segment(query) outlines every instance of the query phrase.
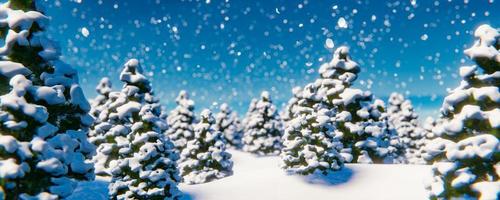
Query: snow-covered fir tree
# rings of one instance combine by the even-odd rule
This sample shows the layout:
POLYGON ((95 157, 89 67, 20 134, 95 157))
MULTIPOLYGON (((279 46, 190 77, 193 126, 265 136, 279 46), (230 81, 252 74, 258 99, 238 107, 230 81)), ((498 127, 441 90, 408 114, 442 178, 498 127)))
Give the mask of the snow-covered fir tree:
POLYGON ((245 151, 260 155, 277 155, 281 152, 282 144, 281 139, 283 131, 283 126, 279 115, 275 106, 272 102, 268 91, 263 91, 261 97, 258 101, 252 101, 256 104, 251 104, 244 124, 243 149, 245 151))
POLYGON ((442 133, 442 125, 443 119, 440 118, 436 119, 432 118, 434 117, 427 117, 422 123, 421 128, 423 132, 423 136, 421 140, 419 140, 419 144, 420 148, 418 150, 414 155, 415 160, 409 160, 410 163, 417 164, 432 164, 432 162, 433 156, 428 153, 427 150, 427 146, 432 140, 436 138, 437 133, 442 133))
POLYGON ((125 84, 120 92, 110 92, 106 110, 107 116, 101 116, 103 121, 96 125, 94 131, 99 132, 104 139, 97 149, 97 153, 93 158, 104 174, 111 174, 112 178, 109 187, 109 194, 111 199, 177 199, 180 193, 176 186, 180 179, 176 163, 179 156, 175 153, 173 144, 162 134, 168 127, 165 121, 160 118, 161 108, 151 89, 150 82, 143 74, 141 64, 135 59, 131 59, 125 64, 119 79, 125 84))
POLYGON ((210 110, 206 109, 202 111, 199 123, 195 125, 195 138, 189 141, 181 153, 181 158, 179 161, 179 168, 184 182, 188 184, 196 184, 203 183, 228 176, 232 174, 232 168, 233 164, 230 153, 226 152, 226 147, 222 133, 214 129, 214 119, 210 110))
POLYGON ((444 120, 442 125, 441 132, 437 132, 437 138, 427 145, 428 152, 433 158, 434 163, 432 167, 433 176, 426 185, 431 199, 473 198, 486 199, 498 199, 500 194, 499 166, 500 154, 499 138, 500 134, 500 94, 499 90, 500 80, 500 35, 498 30, 488 25, 481 25, 475 30, 474 35, 477 39, 472 47, 464 51, 466 55, 476 62, 476 65, 460 67, 459 73, 462 79, 460 85, 449 93, 444 100, 441 111, 444 120))
POLYGON ((109 113, 102 113, 107 111, 106 106, 105 104, 109 102, 109 95, 112 91, 112 84, 109 78, 105 77, 101 79, 96 87, 97 97, 93 99, 90 101, 91 105, 91 109, 89 113, 90 114, 95 118, 95 122, 93 123, 99 123, 100 121, 100 115, 104 116, 103 117, 107 115, 109 113))
POLYGON ((219 112, 216 116, 215 119, 214 129, 217 131, 222 133, 225 140, 228 145, 235 148, 241 148, 242 144, 242 139, 243 133, 240 121, 238 117, 237 113, 233 112, 226 103, 222 103, 220 107, 219 112))
POLYGON ((299 99, 293 104, 294 108, 291 114, 292 118, 286 124, 285 132, 283 138, 283 142, 284 146, 282 150, 281 157, 283 162, 281 166, 289 172, 305 175, 313 173, 321 173, 325 174, 334 170, 338 170, 342 167, 344 159, 339 153, 343 146, 334 134, 335 127, 330 120, 333 114, 332 110, 318 98, 317 91, 312 84, 308 84, 305 88, 303 93, 299 99))
POLYGON ((195 123, 194 106, 194 101, 190 99, 188 93, 182 89, 176 99, 177 107, 173 110, 172 110, 167 118, 167 121, 170 127, 165 134, 174 142, 175 147, 179 153, 186 147, 188 141, 194 139, 194 135, 193 124, 195 123))
POLYGON ((302 89, 301 87, 295 87, 292 90, 293 97, 290 99, 280 115, 282 120, 285 124, 292 119, 295 112, 294 109, 300 99, 301 99, 302 89))
MULTIPOLYGON (((112 91, 112 85, 109 79, 106 77, 101 79, 96 88, 98 95, 96 98, 91 101, 91 107, 90 113, 95 120, 89 131, 89 141, 97 147, 96 151, 96 155, 94 155, 92 160, 95 166, 95 174, 102 176, 111 176, 109 170, 114 167, 117 161, 118 155, 115 151, 114 155, 111 149, 117 150, 116 139, 121 137, 125 138, 126 134, 117 136, 116 131, 122 127, 120 126, 112 127, 120 123, 116 121, 110 121, 108 117, 111 110, 109 106, 113 103, 120 97, 121 93, 112 91)), ((124 134, 129 132, 122 130, 124 134)), ((118 104, 114 104, 114 109, 118 104)))
POLYGON ((249 106, 246 113, 245 114, 244 119, 243 117, 241 124, 242 122, 243 127, 243 129, 246 124, 247 124, 247 120, 251 119, 250 118, 249 116, 254 113, 256 109, 256 105, 258 101, 258 99, 252 98, 250 102, 249 106))
POLYGON ((392 93, 389 98, 387 112, 387 116, 390 130, 395 131, 400 140, 402 148, 404 149, 404 157, 401 158, 400 162, 416 164, 425 164, 425 162, 421 156, 419 152, 425 142, 425 131, 419 126, 418 115, 414 112, 413 106, 409 100, 405 99, 403 95, 398 93, 392 93))
POLYGON ((95 147, 87 140, 88 128, 92 123, 92 117, 88 114, 90 107, 78 82, 78 75, 75 69, 59 60, 60 55, 58 46, 48 39, 44 32, 45 25, 48 18, 38 11, 35 1, 9 1, 0 6, 0 35, 3 41, 0 50, 0 199, 57 199, 66 197, 72 193, 78 180, 94 179, 93 166, 89 160, 95 147))
MULTIPOLYGON (((302 92, 302 98, 310 96, 314 96, 315 102, 321 102, 326 108, 332 112, 331 121, 334 128, 334 136, 339 138, 343 145, 341 152, 345 162, 374 163, 395 163, 402 153, 399 140, 397 136, 388 131, 386 115, 384 102, 378 99, 374 100, 370 92, 352 88, 351 87, 360 71, 358 64, 352 60, 349 55, 349 48, 342 46, 335 50, 333 58, 330 62, 322 64, 319 70, 320 76, 316 81, 306 86, 302 92)), ((318 112, 317 108, 313 108, 318 112)))

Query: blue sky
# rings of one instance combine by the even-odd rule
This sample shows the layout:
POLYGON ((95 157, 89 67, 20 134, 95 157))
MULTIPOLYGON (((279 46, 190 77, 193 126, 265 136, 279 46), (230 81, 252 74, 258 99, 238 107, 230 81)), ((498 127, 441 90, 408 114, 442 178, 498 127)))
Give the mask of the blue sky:
POLYGON ((51 37, 59 42, 63 51, 63 59, 79 70, 81 82, 89 98, 95 97, 94 87, 102 76, 109 76, 113 81, 115 90, 121 88, 118 77, 122 64, 131 58, 138 58, 150 77, 157 95, 165 105, 172 109, 176 94, 183 89, 191 93, 198 110, 226 101, 237 111, 244 112, 250 99, 259 95, 262 90, 269 90, 275 101, 279 106, 289 99, 292 86, 302 86, 316 78, 319 65, 331 58, 332 50, 326 47, 325 42, 329 37, 335 46, 348 45, 351 49, 353 59, 363 67, 356 87, 371 90, 376 96, 385 100, 392 91, 404 93, 411 99, 422 115, 430 115, 431 111, 437 111, 448 88, 453 88, 458 85, 458 67, 469 62, 461 51, 473 43, 472 30, 482 23, 489 23, 495 27, 499 27, 500 13, 495 12, 500 6, 499 1, 477 0, 466 1, 460 0, 430 1, 417 0, 385 1, 367 0, 351 1, 347 0, 337 1, 288 0, 276 1, 211 0, 195 1, 157 0, 38 0, 39 4, 52 20, 48 31, 51 37), (338 23, 341 18, 347 22, 347 28, 341 28, 338 23), (81 33, 85 28, 89 31, 86 37, 81 33))

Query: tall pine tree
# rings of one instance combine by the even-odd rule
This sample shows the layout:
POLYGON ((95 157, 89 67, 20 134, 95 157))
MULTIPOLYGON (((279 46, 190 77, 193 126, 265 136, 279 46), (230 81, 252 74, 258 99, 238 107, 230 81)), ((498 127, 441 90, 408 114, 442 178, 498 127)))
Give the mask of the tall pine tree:
POLYGON ((300 87, 294 87, 292 90, 292 92, 293 96, 292 96, 283 110, 281 114, 281 117, 283 121, 285 124, 291 120, 293 119, 295 112, 296 114, 295 107, 299 102, 299 101, 302 97, 302 88, 300 87))
MULTIPOLYGON (((109 120, 108 116, 111 110, 117 106, 117 104, 112 104, 121 96, 121 92, 113 92, 111 88, 112 85, 108 77, 106 77, 101 79, 96 88, 98 95, 96 98, 91 101, 91 107, 90 113, 94 118, 95 120, 89 131, 89 141, 93 144, 97 146, 96 153, 93 157, 93 161, 95 166, 95 174, 102 176, 111 176, 109 170, 115 166, 118 157, 118 153, 111 153, 113 149, 117 151, 116 140, 121 137, 126 137, 126 133, 129 133, 121 126, 113 126, 120 123, 118 122, 109 120), (123 135, 117 134, 120 128, 123 135), (110 109, 111 104, 114 105, 110 109)), ((126 97, 120 97, 123 99, 126 97)))
POLYGON ((106 122, 105 142, 100 145, 95 160, 108 162, 103 165, 105 172, 112 175, 109 191, 111 199, 177 199, 180 193, 176 186, 180 179, 176 163, 179 155, 175 153, 173 144, 164 136, 164 132, 168 127, 165 121, 160 118, 162 110, 151 88, 150 82, 143 74, 141 64, 135 59, 131 59, 125 64, 119 78, 124 84, 121 92, 113 94, 110 99, 109 110, 106 122))
POLYGON ((215 120, 214 129, 222 133, 225 140, 228 145, 237 149, 241 148, 242 144, 242 140, 243 132, 241 127, 241 123, 236 113, 232 111, 226 103, 222 103, 220 107, 220 112, 216 115, 215 120))
POLYGON ((477 39, 473 46, 465 51, 466 55, 476 62, 476 65, 468 66, 462 66, 459 71, 462 80, 459 86, 450 92, 444 100, 441 111, 444 120, 442 125, 441 132, 437 132, 438 138, 434 139, 427 147, 428 153, 432 156, 434 163, 432 167, 433 176, 428 183, 427 188, 431 199, 473 198, 488 199, 498 199, 500 194, 499 177, 500 144, 498 139, 500 135, 500 37, 499 31, 488 25, 481 25, 475 30, 474 35, 477 39))
MULTIPOLYGON (((302 90, 301 95, 296 95, 300 99, 296 102, 309 101, 308 103, 301 106, 314 111, 313 116, 319 114, 319 109, 326 109, 330 111, 331 118, 324 123, 331 123, 333 128, 329 128, 335 133, 327 133, 332 137, 338 138, 342 144, 340 153, 343 157, 345 162, 375 163, 392 163, 396 162, 402 150, 399 146, 399 139, 388 130, 384 103, 380 100, 374 100, 370 92, 352 88, 351 87, 360 71, 360 66, 350 58, 348 47, 343 46, 336 49, 331 61, 322 65, 319 70, 320 76, 316 81, 308 85, 302 90)), ((288 112, 300 113, 304 111, 291 106, 294 110, 288 112)), ((294 114, 292 118, 300 117, 300 115, 294 114)))
POLYGON ((92 123, 92 117, 88 114, 90 107, 79 85, 77 71, 70 66, 59 60, 60 53, 57 45, 47 38, 44 32, 44 26, 48 18, 38 11, 35 1, 9 1, 0 6, 0 36, 3 40, 0 50, 0 199, 56 199, 65 197, 71 194, 78 180, 88 180, 93 178, 93 166, 88 160, 95 147, 87 141, 88 128, 92 123))
POLYGON ((424 144, 425 136, 425 130, 419 127, 418 116, 414 111, 413 107, 410 101, 404 98, 403 94, 396 93, 392 93, 389 98, 389 105, 387 109, 387 113, 389 125, 389 129, 395 131, 400 140, 401 147, 405 154, 400 156, 399 162, 403 163, 407 163, 422 164, 426 162, 421 158, 419 150, 421 149, 424 144))
POLYGON ((271 100, 268 91, 262 92, 260 100, 251 102, 255 102, 255 104, 251 104, 245 120, 243 142, 243 150, 249 152, 260 155, 277 155, 280 153, 282 146, 281 138, 283 130, 283 126, 280 118, 275 106, 271 100))
POLYGON ((165 134, 173 141, 177 151, 180 153, 186 146, 188 141, 194 139, 193 123, 195 123, 194 108, 194 101, 190 99, 188 94, 185 90, 181 91, 176 99, 177 107, 171 111, 169 116, 167 117, 167 121, 170 127, 165 134))
POLYGON ((335 127, 331 120, 334 112, 318 97, 316 88, 311 84, 307 84, 304 89, 303 92, 294 104, 290 114, 291 118, 286 124, 285 132, 283 138, 283 142, 284 146, 281 153, 282 163, 282 167, 289 172, 305 175, 313 173, 321 173, 325 174, 331 171, 340 169, 343 165, 344 159, 339 153, 342 149, 342 145, 335 134, 335 127))
POLYGON ((112 91, 112 84, 109 78, 105 77, 101 79, 96 87, 96 93, 97 91, 98 95, 96 98, 91 100, 91 109, 89 113, 94 117, 95 121, 95 123, 99 123, 101 121, 100 119, 100 115, 105 116, 107 115, 106 111, 107 111, 106 107, 107 107, 106 103, 109 103, 110 94, 112 91))

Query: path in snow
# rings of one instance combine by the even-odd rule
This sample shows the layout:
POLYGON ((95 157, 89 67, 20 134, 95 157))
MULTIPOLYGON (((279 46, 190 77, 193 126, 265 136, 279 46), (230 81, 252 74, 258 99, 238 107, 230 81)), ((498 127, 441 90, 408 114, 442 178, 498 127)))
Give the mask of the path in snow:
MULTIPOLYGON (((389 200, 399 200, 426 199, 425 191, 423 187, 423 179, 427 174, 430 167, 423 165, 383 165, 347 164, 344 169, 327 177, 288 175, 278 167, 280 161, 278 157, 257 157, 247 153, 230 150, 235 164, 233 176, 204 184, 194 185, 181 184, 180 188, 185 194, 182 200, 291 200, 308 199, 321 200, 325 199, 358 200, 370 199, 389 200)), ((93 182, 82 182, 69 199, 96 199, 107 199, 107 183, 105 179, 99 178, 93 182)))

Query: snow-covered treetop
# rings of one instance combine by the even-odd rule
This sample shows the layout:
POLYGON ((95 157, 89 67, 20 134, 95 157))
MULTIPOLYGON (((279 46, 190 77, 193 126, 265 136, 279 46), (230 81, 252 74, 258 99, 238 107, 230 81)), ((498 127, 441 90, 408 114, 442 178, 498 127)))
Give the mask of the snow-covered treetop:
POLYGON ((403 100, 405 100, 403 95, 399 93, 394 92, 392 93, 391 94, 389 98, 389 101, 388 101, 390 105, 399 106, 405 101, 403 100))
POLYGON ((277 115, 276 109, 272 102, 270 95, 268 91, 263 91, 261 94, 260 99, 256 104, 256 109, 264 111, 265 110, 271 115, 277 115))
POLYGON ((269 92, 267 91, 263 91, 261 94, 261 99, 264 101, 271 101, 269 92))
MULTIPOLYGON (((200 120, 194 127, 195 134, 206 134, 206 131, 210 129, 212 133, 214 131, 212 126, 215 120, 210 109, 204 109, 200 114, 200 120)), ((203 136, 197 135, 195 135, 196 138, 200 138, 207 137, 206 135, 201 135, 203 136)))
POLYGON ((178 97, 176 98, 176 102, 177 104, 182 106, 191 110, 194 108, 194 101, 189 98, 189 94, 184 90, 181 90, 179 93, 178 97))
POLYGON ((403 95, 395 92, 390 95, 388 103, 389 103, 389 107, 387 108, 387 112, 389 116, 389 121, 392 125, 396 125, 396 126, 402 121, 410 122, 414 125, 416 126, 418 124, 416 118, 417 120, 418 116, 414 111, 412 103, 409 100, 405 99, 403 95))
POLYGON ((355 61, 351 60, 349 53, 349 48, 345 46, 341 46, 335 50, 333 58, 329 63, 325 63, 320 67, 319 72, 322 78, 333 78, 341 80, 348 84, 356 79, 356 74, 360 72, 360 69, 358 65, 355 61))
POLYGON ((227 103, 223 103, 222 105, 221 103, 219 110, 220 108, 220 112, 226 114, 226 115, 231 113, 232 111, 227 103))
POLYGON ((458 87, 451 91, 449 95, 445 97, 441 108, 441 112, 445 118, 449 119, 443 123, 443 130, 447 135, 454 136, 459 134, 463 134, 467 135, 470 131, 488 133, 490 129, 497 130, 500 128, 500 110, 498 106, 500 103, 500 94, 498 85, 500 82, 500 55, 499 51, 500 45, 500 35, 497 30, 488 25, 482 25, 476 29, 474 36, 478 39, 471 47, 463 52, 473 59, 478 64, 473 66, 462 66, 459 71, 462 81, 458 87), (484 74, 478 71, 478 66, 483 69, 484 74))
POLYGON ((499 52, 500 44, 500 34, 498 30, 493 28, 489 24, 485 24, 480 26, 475 30, 474 35, 477 39, 477 40, 472 47, 464 51, 465 54, 477 62, 479 66, 485 70, 485 73, 490 74, 497 71, 500 67, 500 50, 499 52))
POLYGON ((201 119, 199 120, 202 121, 204 123, 213 123, 214 119, 212 115, 212 114, 211 110, 207 109, 206 109, 202 110, 202 111, 200 115, 201 119))
POLYGON ((132 85, 138 87, 141 91, 145 92, 149 92, 151 89, 150 83, 148 79, 143 75, 143 71, 142 67, 137 59, 131 59, 126 63, 125 63, 124 67, 120 75, 120 80, 124 82, 128 85, 132 85))
POLYGON ((109 94, 112 90, 112 84, 109 78, 107 77, 105 77, 101 79, 96 87, 96 90, 99 94, 104 95, 105 95, 109 94))
POLYGON ((302 88, 299 86, 297 86, 292 89, 292 93, 294 97, 298 97, 300 96, 302 92, 302 88))

